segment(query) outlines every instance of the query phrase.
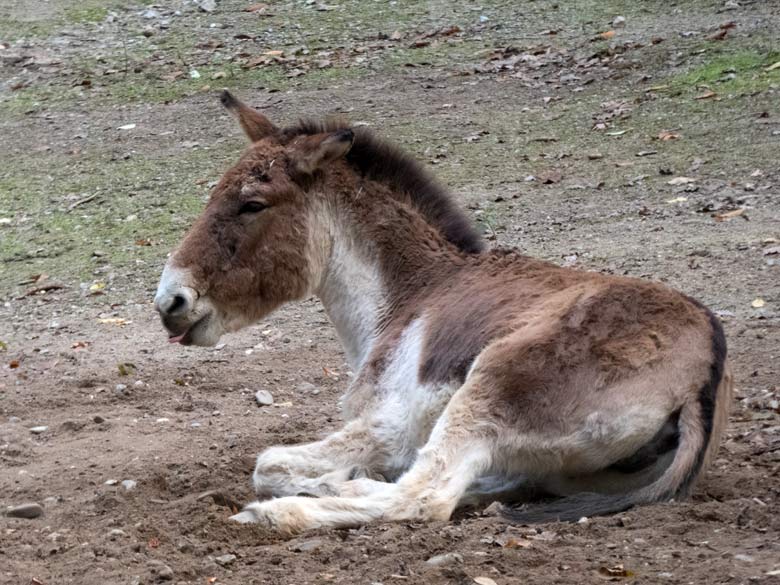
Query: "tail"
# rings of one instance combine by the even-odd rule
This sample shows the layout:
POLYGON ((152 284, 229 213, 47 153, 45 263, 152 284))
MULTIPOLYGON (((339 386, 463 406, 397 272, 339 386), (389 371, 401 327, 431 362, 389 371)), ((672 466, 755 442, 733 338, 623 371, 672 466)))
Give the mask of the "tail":
POLYGON ((511 523, 530 524, 557 521, 576 521, 581 518, 622 512, 637 505, 684 497, 688 494, 700 473, 711 461, 717 451, 721 434, 726 424, 733 390, 733 382, 726 356, 726 344, 722 327, 717 317, 705 309, 710 321, 712 332, 712 359, 709 378, 697 394, 685 403, 680 411, 679 426, 679 443, 673 460, 661 477, 651 484, 630 493, 612 495, 593 493, 581 493, 559 499, 546 504, 532 505, 526 509, 503 507, 500 514, 511 523))

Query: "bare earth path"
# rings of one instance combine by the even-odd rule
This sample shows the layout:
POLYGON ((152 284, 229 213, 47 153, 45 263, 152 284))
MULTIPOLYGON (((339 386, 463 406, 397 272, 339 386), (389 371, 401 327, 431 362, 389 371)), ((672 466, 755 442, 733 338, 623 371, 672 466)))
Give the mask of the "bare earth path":
POLYGON ((586 583, 609 580, 639 583, 780 583, 780 45, 780 1, 545 0, 466 2, 351 1, 235 2, 160 2, 0 0, 0 509, 29 502, 42 504, 45 514, 35 519, 0 517, 0 584, 213 583, 221 584, 586 583), (449 185, 492 241, 567 265, 663 280, 718 310, 726 329, 739 387, 726 440, 714 467, 689 502, 660 504, 573 525, 508 526, 488 511, 463 513, 450 522, 423 526, 399 524, 307 534, 290 541, 226 521, 232 504, 247 501, 254 454, 268 445, 314 440, 341 424, 336 401, 351 376, 326 315, 314 299, 289 308, 211 350, 168 347, 150 302, 164 258, 203 204, 210 186, 242 147, 242 136, 218 105, 217 89, 229 87, 281 123, 303 115, 344 114, 410 149, 449 185), (273 393, 274 405, 258 408, 252 396, 260 388, 273 393))

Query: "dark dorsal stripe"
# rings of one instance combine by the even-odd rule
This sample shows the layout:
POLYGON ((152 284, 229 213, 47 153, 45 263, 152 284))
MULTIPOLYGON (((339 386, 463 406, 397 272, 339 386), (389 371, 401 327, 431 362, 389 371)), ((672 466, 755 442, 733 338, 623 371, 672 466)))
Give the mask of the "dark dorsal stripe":
MULTIPOLYGON (((345 160, 363 177, 374 180, 407 197, 426 220, 441 232, 444 238, 466 253, 478 253, 485 249, 484 242, 467 217, 457 206, 453 199, 420 164, 398 148, 375 137, 372 132, 364 128, 357 128, 353 145, 345 160)), ((297 136, 331 132, 350 127, 344 120, 333 119, 322 122, 311 120, 303 120, 298 125, 281 130, 282 142, 288 142, 297 136)))

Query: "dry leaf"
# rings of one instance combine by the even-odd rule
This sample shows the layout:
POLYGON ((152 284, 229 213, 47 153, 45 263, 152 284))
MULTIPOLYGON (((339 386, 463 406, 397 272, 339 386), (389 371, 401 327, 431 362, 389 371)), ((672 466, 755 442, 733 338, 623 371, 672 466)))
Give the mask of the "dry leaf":
POLYGON ((524 538, 510 538, 503 547, 508 548, 528 548, 533 545, 532 541, 524 538))
POLYGON ((615 35, 615 31, 614 30, 610 30, 598 34, 598 37, 605 40, 611 39, 615 35))
POLYGON ((713 34, 708 36, 707 39, 712 41, 725 39, 726 36, 728 32, 728 28, 723 28, 713 34))
POLYGON ((694 97, 693 99, 700 100, 712 98, 717 96, 717 93, 711 90, 707 91, 694 97))
POLYGON ((112 325, 116 325, 122 327, 133 322, 133 321, 122 318, 102 318, 97 321, 102 324, 112 325))
POLYGON ((155 537, 152 537, 148 542, 148 548, 155 548, 159 547, 160 543, 159 539, 155 537))
POLYGON ((696 180, 695 178, 680 176, 681 177, 676 177, 666 182, 669 185, 676 186, 688 184, 695 182, 696 180))
POLYGON ((488 577, 482 576, 478 577, 473 578, 473 581, 479 585, 497 585, 497 583, 492 579, 488 577))
POLYGON ((245 12, 249 12, 251 13, 258 12, 262 12, 268 9, 269 5, 265 3, 258 3, 248 6, 242 10, 245 12))
POLYGON ((17 360, 12 360, 9 364, 10 369, 15 369, 19 367, 20 366, 20 362, 17 360))
POLYGON ((74 349, 82 349, 86 348, 90 345, 90 341, 77 341, 73 343, 72 342, 71 348, 74 349))
POLYGON ((666 141, 678 139, 682 136, 677 133, 666 131, 661 131, 657 136, 657 138, 663 141, 666 141))
POLYGON ((751 306, 754 308, 760 308, 764 307, 766 303, 764 299, 760 298, 756 298, 751 302, 751 306))
POLYGON ((623 564, 619 564, 612 567, 601 567, 599 570, 599 574, 606 577, 613 578, 623 578, 632 577, 636 574, 632 571, 624 568, 623 564))
MULTIPOLYGON (((739 216, 743 216, 745 210, 744 208, 734 210, 725 212, 718 213, 713 216, 715 220, 719 222, 722 221, 726 221, 739 216)), ((748 216, 744 216, 746 218, 748 216)))
POLYGON ((149 240, 144 238, 140 238, 135 241, 135 245, 140 246, 152 246, 152 242, 149 240))

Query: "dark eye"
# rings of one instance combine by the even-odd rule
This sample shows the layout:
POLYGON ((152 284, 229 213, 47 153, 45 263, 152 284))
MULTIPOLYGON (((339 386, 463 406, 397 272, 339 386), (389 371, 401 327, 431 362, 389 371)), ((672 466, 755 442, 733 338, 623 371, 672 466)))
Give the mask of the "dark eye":
POLYGON ((248 201, 242 205, 239 211, 240 214, 257 213, 262 211, 269 206, 259 201, 248 201))
POLYGON ((270 178, 266 171, 262 169, 254 169, 251 173, 253 177, 257 180, 261 182, 269 182, 270 178))

